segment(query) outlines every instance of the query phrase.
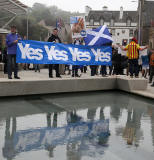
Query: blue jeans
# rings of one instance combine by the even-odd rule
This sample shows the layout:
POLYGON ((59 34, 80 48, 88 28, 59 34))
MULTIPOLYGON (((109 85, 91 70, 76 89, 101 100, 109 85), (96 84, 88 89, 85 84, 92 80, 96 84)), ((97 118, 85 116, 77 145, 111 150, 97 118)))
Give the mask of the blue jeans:
POLYGON ((138 76, 139 72, 138 59, 129 59, 129 66, 130 76, 134 76, 133 75, 135 72, 135 76, 138 76))
POLYGON ((18 64, 16 62, 16 55, 14 54, 9 54, 7 55, 8 61, 8 77, 12 77, 12 70, 14 70, 14 77, 17 77, 18 75, 18 64))
POLYGON ((34 64, 35 72, 37 72, 37 69, 40 73, 40 68, 39 64, 34 64))

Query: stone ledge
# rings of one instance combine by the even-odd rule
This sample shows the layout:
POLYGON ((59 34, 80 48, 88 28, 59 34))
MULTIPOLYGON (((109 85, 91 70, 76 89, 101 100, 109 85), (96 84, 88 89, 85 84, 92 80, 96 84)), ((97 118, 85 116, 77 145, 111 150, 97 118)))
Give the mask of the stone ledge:
POLYGON ((103 78, 99 77, 85 78, 70 78, 56 79, 36 80, 35 79, 31 80, 23 80, 25 79, 17 80, 10 80, 6 79, 0 80, 0 88, 1 92, 0 93, 0 97, 9 96, 15 96, 41 94, 59 93, 72 92, 93 91, 112 90, 119 89, 124 91, 131 92, 135 90, 142 90, 142 91, 146 90, 147 86, 147 80, 143 79, 131 79, 127 77, 126 77, 114 76, 116 77, 111 77, 103 78))
POLYGON ((131 93, 142 96, 148 98, 154 99, 154 94, 152 93, 148 90, 147 90, 143 92, 143 91, 142 91, 135 90, 131 91, 131 93))
POLYGON ((140 78, 134 78, 136 79, 128 78, 127 79, 123 77, 117 77, 117 81, 116 85, 117 89, 118 89, 129 92, 129 91, 136 90, 145 90, 147 89, 148 81, 144 79, 140 78))

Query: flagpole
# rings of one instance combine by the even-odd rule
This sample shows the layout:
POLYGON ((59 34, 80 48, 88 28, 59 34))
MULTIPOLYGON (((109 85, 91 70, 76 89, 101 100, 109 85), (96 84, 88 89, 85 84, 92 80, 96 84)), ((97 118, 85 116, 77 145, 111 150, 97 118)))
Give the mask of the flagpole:
POLYGON ((141 8, 142 10, 141 5, 141 0, 139 0, 139 27, 138 40, 138 41, 141 46, 140 42, 141 44, 141 8))
POLYGON ((141 0, 135 1, 137 0, 133 0, 130 2, 138 2, 138 42, 140 45, 141 41, 141 16, 142 12, 141 14, 142 7, 142 3, 141 0))

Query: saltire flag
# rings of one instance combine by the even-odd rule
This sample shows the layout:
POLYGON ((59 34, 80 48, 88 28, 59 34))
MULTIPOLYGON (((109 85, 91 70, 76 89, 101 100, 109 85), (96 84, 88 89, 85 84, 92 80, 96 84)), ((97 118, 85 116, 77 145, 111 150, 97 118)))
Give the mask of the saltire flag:
POLYGON ((85 45, 92 46, 99 46, 104 45, 110 43, 114 42, 113 41, 113 40, 109 31, 106 25, 102 26, 101 26, 95 29, 89 30, 87 30, 87 37, 84 38, 85 44, 85 45))

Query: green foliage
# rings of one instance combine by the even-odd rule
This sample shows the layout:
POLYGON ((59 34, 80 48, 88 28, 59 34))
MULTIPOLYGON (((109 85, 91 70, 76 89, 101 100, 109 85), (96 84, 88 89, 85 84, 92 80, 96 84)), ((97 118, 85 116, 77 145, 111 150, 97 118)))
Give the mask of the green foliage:
MULTIPOLYGON (((63 25, 65 23, 69 23, 70 17, 70 16, 77 15, 82 15, 79 13, 73 13, 66 11, 61 10, 56 7, 57 6, 52 6, 48 7, 44 5, 39 3, 35 3, 32 8, 31 8, 28 16, 29 28, 29 35, 28 39, 35 40, 45 40, 48 34, 48 30, 40 25, 39 24, 40 21, 44 19, 45 25, 50 26, 56 26, 56 21, 57 19, 61 19, 63 21, 63 25)), ((22 37, 27 34, 27 16, 19 16, 9 25, 14 24, 17 26, 18 32, 22 37)), ((5 14, 5 16, 10 15, 9 13, 5 14)), ((0 21, 1 23, 1 19, 0 21)))
MULTIPOLYGON (((28 27, 29 25, 28 30, 29 35, 28 39, 31 40, 45 40, 45 38, 46 38, 48 34, 48 30, 41 26, 36 22, 35 18, 31 17, 29 17, 28 22, 28 27)), ((23 36, 27 35, 27 18, 26 16, 22 16, 17 18, 11 23, 14 24, 17 26, 18 33, 19 33, 21 37, 25 37, 23 36)))

